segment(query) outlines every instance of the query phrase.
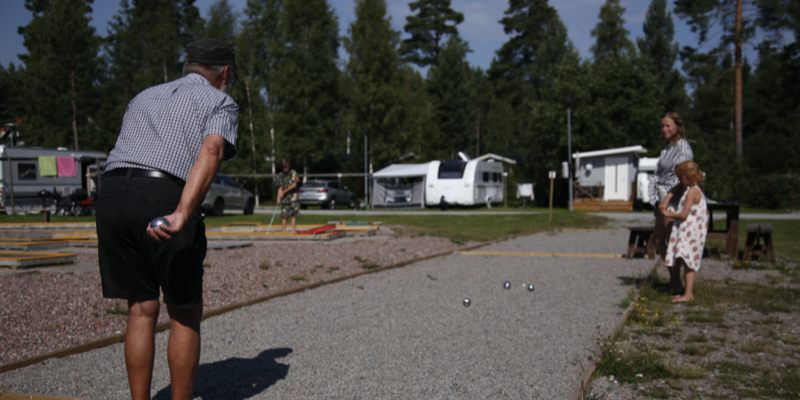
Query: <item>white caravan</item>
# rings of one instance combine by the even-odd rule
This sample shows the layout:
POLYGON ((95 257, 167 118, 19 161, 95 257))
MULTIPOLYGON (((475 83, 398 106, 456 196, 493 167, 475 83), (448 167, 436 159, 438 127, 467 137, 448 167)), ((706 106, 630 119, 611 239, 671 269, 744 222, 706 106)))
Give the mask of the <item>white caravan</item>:
POLYGON ((434 161, 424 164, 403 164, 391 165, 373 174, 373 184, 371 200, 371 208, 388 207, 413 207, 438 206, 444 208, 451 205, 469 206, 483 204, 499 203, 504 201, 504 182, 502 162, 516 164, 514 160, 492 154, 487 154, 472 160, 458 161, 434 161))

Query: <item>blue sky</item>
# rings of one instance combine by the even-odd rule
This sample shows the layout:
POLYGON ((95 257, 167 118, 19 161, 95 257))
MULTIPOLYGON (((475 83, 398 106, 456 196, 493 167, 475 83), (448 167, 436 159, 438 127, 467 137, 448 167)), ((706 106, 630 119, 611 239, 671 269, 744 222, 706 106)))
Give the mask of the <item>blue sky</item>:
MULTIPOLYGON (((452 0, 451 7, 465 15, 465 21, 457 27, 473 51, 467 57, 471 65, 487 69, 490 65, 495 53, 507 39, 499 22, 508 6, 508 0, 452 0)), ((558 0, 550 2, 558 11, 561 18, 567 27, 569 36, 583 58, 591 58, 590 48, 595 41, 590 32, 598 21, 599 8, 606 0, 558 0)), ((25 9, 23 0, 0 0, 0 35, 3 39, 0 43, 0 64, 7 68, 10 62, 20 65, 17 54, 27 52, 17 31, 17 26, 28 24, 32 17, 30 12, 25 9)), ((635 42, 635 38, 643 35, 642 27, 650 0, 621 0, 622 6, 627 8, 624 16, 631 40, 635 42)), ((106 35, 109 20, 119 11, 119 2, 115 0, 95 0, 91 23, 100 35, 106 35)), ((354 10, 354 0, 328 0, 338 15, 341 35, 346 35, 349 24, 355 19, 354 10)), ((408 4, 411 0, 387 0, 388 8, 395 29, 401 32, 410 11, 408 4)), ((696 45, 696 37, 679 18, 674 17, 676 29, 676 39, 680 45, 696 45)), ((204 17, 214 0, 197 0, 196 3, 204 17)), ((246 0, 229 0, 235 11, 240 12, 245 8, 246 0)), ((751 60, 755 59, 755 53, 747 47, 746 52, 751 60)), ((340 54, 343 58, 347 55, 342 48, 340 54)))

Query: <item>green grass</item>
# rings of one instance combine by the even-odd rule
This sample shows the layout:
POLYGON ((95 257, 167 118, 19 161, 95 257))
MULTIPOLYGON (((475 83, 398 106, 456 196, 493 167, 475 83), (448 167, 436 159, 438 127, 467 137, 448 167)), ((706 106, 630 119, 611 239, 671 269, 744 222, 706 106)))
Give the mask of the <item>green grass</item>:
MULTIPOLYGON (((588 228, 604 226, 605 219, 579 212, 570 213, 564 210, 554 210, 552 224, 548 223, 548 213, 534 214, 496 215, 385 215, 369 212, 359 216, 305 215, 298 218, 298 224, 324 224, 331 220, 339 219, 379 221, 385 225, 398 225, 404 227, 397 234, 419 236, 435 236, 447 238, 457 244, 462 244, 468 241, 487 241, 504 239, 512 236, 533 233, 550 229, 565 228, 588 228)), ((210 227, 216 227, 235 222, 260 223, 266 225, 270 222, 271 214, 259 214, 250 216, 238 215, 212 216, 205 218, 204 223, 210 227)), ((41 223, 44 218, 40 215, 5 215, 0 215, 0 223, 41 223)), ((94 222, 94 216, 76 217, 53 216, 51 222, 94 222)), ((537 208, 540 212, 547 209, 537 208)))

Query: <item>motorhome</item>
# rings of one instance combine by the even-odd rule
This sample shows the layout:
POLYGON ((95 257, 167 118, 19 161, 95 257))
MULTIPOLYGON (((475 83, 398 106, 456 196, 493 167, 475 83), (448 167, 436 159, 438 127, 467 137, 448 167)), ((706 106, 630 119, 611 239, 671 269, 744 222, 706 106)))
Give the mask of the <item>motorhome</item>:
POLYGON ((97 151, 76 151, 63 148, 54 149, 31 147, 15 147, 0 145, 0 207, 8 213, 55 208, 59 198, 70 198, 76 201, 90 200, 99 188, 98 171, 104 166, 107 154, 97 151))
POLYGON ((373 174, 371 206, 375 208, 386 207, 396 208, 405 207, 427 207, 470 206, 484 204, 502 203, 504 199, 504 187, 503 162, 515 164, 514 160, 492 154, 487 154, 476 159, 455 161, 433 161, 423 164, 393 164, 373 174))

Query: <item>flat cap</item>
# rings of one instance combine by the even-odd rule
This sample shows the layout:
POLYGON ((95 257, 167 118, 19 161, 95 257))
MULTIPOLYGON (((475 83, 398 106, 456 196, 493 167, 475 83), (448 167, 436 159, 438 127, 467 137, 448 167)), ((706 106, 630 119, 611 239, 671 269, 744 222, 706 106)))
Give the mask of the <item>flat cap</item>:
POLYGON ((186 45, 186 62, 190 64, 213 65, 233 65, 235 68, 235 49, 229 44, 219 40, 207 38, 192 42, 186 45))

